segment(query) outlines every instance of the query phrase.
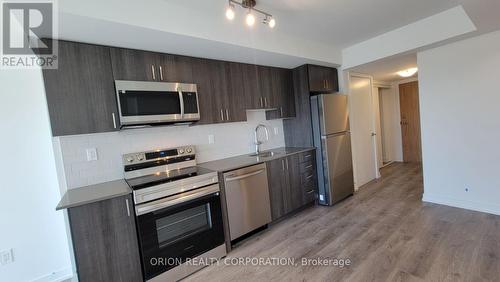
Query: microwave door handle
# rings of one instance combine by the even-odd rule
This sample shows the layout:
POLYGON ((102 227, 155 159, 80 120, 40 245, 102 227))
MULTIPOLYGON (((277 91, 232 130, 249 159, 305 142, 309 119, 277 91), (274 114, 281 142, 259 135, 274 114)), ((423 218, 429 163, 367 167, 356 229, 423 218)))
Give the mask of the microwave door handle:
POLYGON ((178 86, 177 89, 179 96, 181 112, 181 118, 185 117, 184 116, 184 106, 183 95, 182 90, 180 86, 178 86))

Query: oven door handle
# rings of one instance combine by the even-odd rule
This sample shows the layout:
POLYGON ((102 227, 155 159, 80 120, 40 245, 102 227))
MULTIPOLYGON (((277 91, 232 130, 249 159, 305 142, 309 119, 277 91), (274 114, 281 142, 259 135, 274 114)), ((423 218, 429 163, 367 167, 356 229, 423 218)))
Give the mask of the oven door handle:
POLYGON ((208 195, 221 191, 218 184, 214 184, 205 188, 203 188, 169 197, 155 201, 145 204, 141 204, 136 206, 136 214, 139 216, 144 214, 149 213, 179 204, 208 195))
POLYGON ((179 86, 181 85, 177 86, 177 90, 179 95, 180 104, 181 114, 181 118, 183 118, 184 114, 184 105, 183 94, 181 86, 179 86))

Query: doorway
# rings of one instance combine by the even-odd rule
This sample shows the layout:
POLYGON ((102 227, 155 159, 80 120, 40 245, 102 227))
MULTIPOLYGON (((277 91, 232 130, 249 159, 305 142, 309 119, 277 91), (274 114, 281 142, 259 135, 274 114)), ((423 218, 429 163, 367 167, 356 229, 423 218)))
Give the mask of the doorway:
POLYGON ((403 162, 422 162, 421 143, 420 121, 419 100, 419 92, 418 81, 414 81, 407 83, 399 84, 399 97, 400 103, 401 123, 402 144, 403 150, 403 162))

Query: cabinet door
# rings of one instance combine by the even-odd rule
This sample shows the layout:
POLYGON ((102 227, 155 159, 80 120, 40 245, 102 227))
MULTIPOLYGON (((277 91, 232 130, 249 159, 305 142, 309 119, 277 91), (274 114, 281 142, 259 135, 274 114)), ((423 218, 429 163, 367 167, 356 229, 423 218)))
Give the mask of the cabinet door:
POLYGON ((301 182, 300 163, 298 154, 294 154, 294 155, 287 157, 287 169, 289 182, 288 189, 288 203, 287 208, 288 208, 287 212, 293 211, 303 206, 303 195, 304 197, 303 188, 301 182))
POLYGON ((119 129, 117 104, 116 100, 109 49, 107 47, 63 41, 59 41, 59 64, 58 69, 44 69, 43 74, 53 136, 72 135, 114 131, 119 129))
POLYGON ((159 55, 156 53, 137 50, 117 48, 111 48, 111 59, 113 68, 112 72, 115 80, 151 81, 160 81, 159 66, 159 55))
POLYGON ((77 270, 80 281, 127 281, 134 282, 143 280, 142 276, 138 242, 132 204, 132 196, 124 196, 68 209, 69 218, 77 270))
POLYGON ((309 87, 310 92, 323 93, 337 92, 339 88, 338 83, 338 76, 337 69, 333 68, 319 66, 313 65, 308 65, 309 87))
POLYGON ((247 64, 242 64, 243 86, 244 90, 245 102, 245 109, 258 109, 262 108, 260 104, 260 96, 261 98, 259 86, 260 87, 259 81, 258 70, 257 65, 247 64))
POLYGON ((219 122, 220 119, 215 105, 216 101, 216 95, 214 86, 215 82, 211 76, 212 71, 216 71, 212 69, 212 65, 209 60, 205 59, 193 59, 193 75, 194 81, 197 85, 197 89, 199 101, 200 115, 200 119, 196 124, 211 124, 219 122))
POLYGON ((228 99, 229 103, 225 110, 226 121, 231 122, 235 122, 246 121, 246 113, 245 100, 243 86, 243 75, 242 64, 238 63, 229 62, 228 65, 229 81, 228 90, 228 99))
POLYGON ((225 109, 229 108, 229 82, 228 65, 226 62, 213 60, 209 60, 209 77, 212 82, 213 91, 214 95, 214 108, 213 112, 214 118, 214 122, 221 123, 227 122, 226 117, 225 109))
POLYGON ((260 94, 259 97, 259 102, 260 108, 270 108, 272 107, 271 103, 272 91, 273 91, 272 86, 272 79, 271 68, 266 66, 257 66, 258 71, 259 85, 260 94))
POLYGON ((271 70, 272 84, 272 95, 273 93, 272 103, 276 110, 272 111, 266 111, 266 119, 273 119, 288 118, 295 117, 295 96, 293 90, 292 71, 286 69, 274 68, 271 70))
POLYGON ((327 88, 326 85, 326 81, 325 79, 327 75, 324 67, 312 65, 308 65, 309 84, 309 88, 310 92, 325 92, 327 88))
POLYGON ((159 60, 158 64, 161 69, 159 69, 160 76, 160 80, 166 82, 193 83, 193 65, 196 59, 195 58, 183 56, 166 54, 159 55, 159 60))
POLYGON ((339 90, 338 78, 338 74, 337 69, 333 68, 327 68, 326 71, 326 77, 325 77, 327 88, 326 90, 329 92, 338 92, 339 90))
POLYGON ((284 190, 287 186, 285 174, 285 167, 284 158, 278 159, 267 162, 266 166, 267 166, 268 183, 270 196, 271 208, 272 219, 273 221, 278 219, 285 215, 287 212, 285 205, 285 198, 286 194, 284 190))

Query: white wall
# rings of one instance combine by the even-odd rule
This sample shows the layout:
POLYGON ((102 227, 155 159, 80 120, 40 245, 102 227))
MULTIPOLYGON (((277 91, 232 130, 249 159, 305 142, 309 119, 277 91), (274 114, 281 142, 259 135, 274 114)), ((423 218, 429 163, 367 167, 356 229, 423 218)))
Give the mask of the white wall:
POLYGON ((381 127, 383 128, 381 136, 384 149, 384 153, 383 158, 384 162, 393 161, 403 161, 401 128, 400 123, 400 112, 398 88, 398 84, 396 83, 390 88, 380 88, 380 104, 381 112, 380 110, 381 127))
POLYGON ((247 111, 248 122, 244 122, 213 125, 191 126, 179 126, 126 130, 118 132, 60 137, 54 138, 54 146, 58 152, 59 166, 64 171, 60 178, 66 184, 69 189, 108 181, 123 178, 123 168, 121 156, 126 153, 130 153, 171 147, 183 145, 195 145, 197 149, 197 163, 253 152, 255 148, 254 143, 254 129, 258 123, 262 123, 268 126, 271 139, 263 145, 262 149, 276 148, 284 146, 283 126, 281 120, 266 121, 264 111, 255 112, 247 111), (86 148, 97 148, 99 160, 88 162, 86 158, 86 148), (214 135, 215 144, 208 144, 208 135, 214 135))
POLYGON ((424 201, 438 203, 497 214, 500 214, 500 146, 500 31, 492 33, 422 52, 418 54, 423 159, 424 179, 424 201))
POLYGON ((31 281, 35 280, 50 281, 71 275, 71 267, 63 213, 54 211, 60 197, 52 146, 50 128, 41 71, 37 70, 0 70, 0 79, 2 104, 0 130, 1 134, 0 143, 2 150, 2 162, 0 162, 0 204, 0 250, 14 248, 14 263, 0 266, 0 281, 31 281))

